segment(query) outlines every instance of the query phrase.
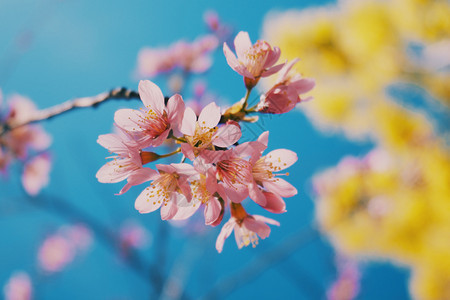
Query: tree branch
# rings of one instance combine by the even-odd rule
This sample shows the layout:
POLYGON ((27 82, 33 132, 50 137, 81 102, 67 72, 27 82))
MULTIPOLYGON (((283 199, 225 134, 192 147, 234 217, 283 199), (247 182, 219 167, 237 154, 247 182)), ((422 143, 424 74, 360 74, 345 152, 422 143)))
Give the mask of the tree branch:
POLYGON ((10 130, 12 130, 22 126, 41 121, 50 119, 76 109, 81 108, 92 107, 96 107, 102 103, 112 99, 123 99, 125 100, 140 99, 138 92, 122 87, 90 97, 85 97, 73 99, 54 106, 46 109, 36 111, 33 116, 26 120, 22 122, 17 123, 7 124, 1 129, 0 134, 1 135, 10 130))

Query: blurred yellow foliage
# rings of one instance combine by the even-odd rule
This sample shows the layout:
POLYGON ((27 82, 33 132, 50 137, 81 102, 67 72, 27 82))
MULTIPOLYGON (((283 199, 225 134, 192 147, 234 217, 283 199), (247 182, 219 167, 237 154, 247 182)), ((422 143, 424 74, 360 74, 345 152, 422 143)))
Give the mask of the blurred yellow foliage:
POLYGON ((421 43, 425 46, 440 41, 450 41, 450 1, 438 0, 346 1, 331 6, 268 15, 264 27, 264 38, 282 49, 282 59, 291 60, 297 57, 302 58, 297 68, 307 77, 316 78, 317 86, 310 94, 316 99, 300 107, 320 129, 328 131, 332 129, 343 131, 350 139, 369 138, 378 146, 363 158, 346 157, 335 167, 329 169, 314 177, 314 189, 317 196, 317 219, 322 229, 331 239, 340 252, 358 257, 382 257, 404 264, 412 267, 411 292, 418 299, 450 299, 450 158, 448 145, 435 134, 432 122, 421 112, 408 109, 392 101, 385 91, 388 85, 402 80, 419 85, 450 107, 450 71, 437 70, 426 61, 416 62, 409 54, 411 42, 421 43))

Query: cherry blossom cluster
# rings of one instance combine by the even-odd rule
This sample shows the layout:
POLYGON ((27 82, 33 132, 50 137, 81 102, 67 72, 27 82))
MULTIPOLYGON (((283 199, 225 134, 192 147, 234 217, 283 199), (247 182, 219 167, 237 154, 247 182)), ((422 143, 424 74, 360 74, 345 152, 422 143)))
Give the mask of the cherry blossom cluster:
POLYGON ((50 145, 51 139, 49 135, 38 125, 29 125, 21 126, 12 130, 6 130, 3 128, 9 124, 19 124, 27 119, 37 110, 33 102, 29 99, 18 94, 10 96, 7 103, 3 103, 1 90, 0 93, 0 173, 6 175, 11 164, 17 161, 23 162, 23 170, 21 178, 22 184, 27 194, 34 196, 48 183, 51 163, 49 154, 46 151, 50 145))
POLYGON ((239 32, 234 41, 236 56, 225 42, 223 48, 229 66, 243 77, 247 93, 243 99, 224 111, 213 102, 205 106, 198 115, 184 103, 182 96, 178 94, 165 98, 159 87, 150 81, 140 81, 139 94, 144 107, 139 110, 121 109, 114 114, 116 133, 99 136, 98 143, 115 154, 97 173, 98 181, 105 183, 127 182, 118 194, 123 194, 133 186, 143 184, 147 185, 135 201, 135 208, 141 213, 149 213, 160 209, 162 220, 183 220, 192 216, 201 207, 203 211, 206 225, 218 226, 228 211, 232 214, 223 227, 217 239, 216 248, 221 253, 226 238, 234 231, 239 248, 258 244, 258 236, 264 239, 270 235, 270 227, 266 224, 279 225, 277 221, 261 216, 248 214, 244 207, 245 199, 249 198, 263 208, 272 213, 286 212, 283 197, 291 197, 297 194, 297 189, 281 177, 289 174, 280 172, 297 162, 297 154, 287 149, 277 149, 264 154, 268 146, 269 132, 262 133, 255 141, 239 143, 242 135, 240 122, 254 122, 258 119, 247 115, 261 113, 286 113, 304 100, 300 95, 313 89, 314 81, 302 77, 293 71, 294 62, 277 64, 281 50, 262 40, 252 44, 247 32, 239 32), (251 91, 262 77, 268 77, 277 73, 278 77, 270 90, 262 95, 258 104, 249 108, 248 99, 251 91), (157 164, 152 168, 144 166, 153 161, 182 153, 181 163, 157 164), (151 151, 167 142, 177 148, 173 152, 161 155, 151 151))
POLYGON ((219 41, 215 35, 210 34, 199 37, 193 42, 180 41, 166 48, 152 48, 148 47, 141 49, 138 55, 137 68, 137 75, 141 77, 153 77, 162 73, 168 73, 178 69, 184 72, 198 73, 202 73, 209 69, 212 63, 211 52, 217 48, 219 41))

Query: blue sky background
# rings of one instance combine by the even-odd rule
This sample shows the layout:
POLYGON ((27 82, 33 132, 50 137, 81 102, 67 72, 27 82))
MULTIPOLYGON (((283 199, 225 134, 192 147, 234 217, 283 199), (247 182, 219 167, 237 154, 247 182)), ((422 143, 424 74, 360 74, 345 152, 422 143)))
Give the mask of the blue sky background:
MULTIPOLYGON (((297 9, 328 3, 324 1, 216 1, 114 1, 0 0, 0 86, 4 94, 20 93, 33 99, 41 109, 72 98, 93 95, 121 85, 136 90, 138 82, 132 76, 138 51, 144 46, 165 46, 181 38, 191 40, 206 32, 202 14, 209 9, 215 9, 222 19, 238 30, 248 31, 253 42, 259 38, 265 15, 271 10, 297 9), (26 37, 30 46, 23 48, 17 46, 17 37, 26 37)), ((345 155, 364 155, 373 145, 351 143, 342 136, 325 136, 317 131, 300 112, 294 111, 283 116, 265 117, 262 126, 252 130, 270 130, 269 149, 288 148, 298 153, 300 159, 290 170, 289 180, 298 188, 300 194, 287 200, 287 214, 271 215, 251 205, 251 212, 276 218, 283 226, 273 229, 270 238, 260 242, 258 247, 238 250, 232 237, 226 241, 223 253, 218 255, 214 247, 219 228, 208 228, 202 236, 188 234, 184 229, 167 226, 168 245, 164 251, 167 260, 163 273, 168 274, 181 264, 187 268, 185 287, 188 295, 194 299, 203 295, 216 283, 241 270, 256 257, 313 224, 314 206, 310 194, 310 179, 313 174, 335 164, 345 155)), ((49 277, 36 272, 36 252, 46 234, 69 222, 65 218, 30 205, 21 189, 17 164, 8 180, 0 182, 0 286, 16 270, 24 270, 32 275, 38 299, 148 299, 151 289, 148 283, 132 271, 107 247, 97 240, 88 253, 77 259, 62 272, 49 277)), ((59 197, 102 222, 112 230, 117 230, 121 220, 132 218, 145 226, 153 235, 153 245, 141 253, 149 263, 155 259, 160 239, 158 233, 162 222, 158 213, 140 215, 134 208, 134 200, 142 188, 136 187, 123 196, 115 196, 122 184, 108 185, 96 182, 95 173, 104 163, 108 153, 95 142, 99 134, 111 133, 114 113, 118 108, 139 106, 139 102, 116 101, 105 104, 96 109, 83 109, 44 123, 45 129, 54 137, 51 149, 53 162, 50 185, 44 190, 41 197, 59 197)), ((295 250, 287 259, 263 272, 226 296, 233 299, 261 298, 266 299, 321 299, 336 275, 333 250, 325 238, 317 238, 295 250), (320 289, 311 293, 305 276, 316 283, 320 289)), ((384 262, 362 264, 362 287, 359 299, 408 299, 407 288, 408 270, 384 262)), ((207 77, 209 89, 220 97, 235 102, 245 93, 241 77, 228 67, 222 53, 218 51, 214 56, 215 62, 207 77)), ((165 91, 163 80, 156 80, 165 91)), ((251 130, 245 132, 252 139, 251 130)))

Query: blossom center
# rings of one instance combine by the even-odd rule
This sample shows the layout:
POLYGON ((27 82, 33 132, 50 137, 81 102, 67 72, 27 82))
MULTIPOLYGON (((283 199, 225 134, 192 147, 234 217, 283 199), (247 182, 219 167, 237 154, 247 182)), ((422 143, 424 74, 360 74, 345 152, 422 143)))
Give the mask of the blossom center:
POLYGON ((245 185, 250 181, 249 179, 251 175, 250 170, 251 166, 249 162, 241 158, 235 157, 230 159, 217 162, 217 171, 222 181, 226 184, 232 187, 236 185, 236 184, 245 185))

